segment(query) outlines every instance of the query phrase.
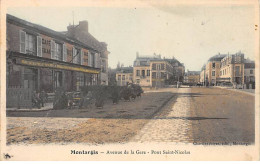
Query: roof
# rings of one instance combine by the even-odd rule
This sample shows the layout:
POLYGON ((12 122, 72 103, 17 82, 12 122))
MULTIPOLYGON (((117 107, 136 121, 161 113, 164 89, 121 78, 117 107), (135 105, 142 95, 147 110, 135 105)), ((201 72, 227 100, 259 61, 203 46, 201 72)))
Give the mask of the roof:
POLYGON ((215 55, 208 59, 210 60, 207 61, 220 61, 225 57, 228 55, 224 54, 218 54, 216 55, 215 55))
POLYGON ((116 72, 127 73, 133 73, 133 67, 120 67, 118 71, 116 72))
POLYGON ((255 68, 255 63, 244 63, 244 68, 255 68))
POLYGON ((200 75, 200 71, 189 71, 188 70, 187 75, 200 75))
POLYGON ((22 26, 26 28, 28 28, 41 33, 55 37, 68 42, 72 43, 77 44, 83 47, 94 51, 98 51, 99 53, 99 50, 98 50, 92 46, 85 44, 79 41, 78 40, 71 37, 69 37, 62 32, 58 32, 43 26, 29 22, 25 20, 18 18, 9 14, 7 14, 7 22, 14 24, 16 24, 22 26))

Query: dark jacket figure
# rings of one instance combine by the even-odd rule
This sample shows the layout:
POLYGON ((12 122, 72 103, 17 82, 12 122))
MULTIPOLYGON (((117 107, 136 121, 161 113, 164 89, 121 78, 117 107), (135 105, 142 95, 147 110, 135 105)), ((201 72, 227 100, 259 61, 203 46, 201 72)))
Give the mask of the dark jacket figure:
POLYGON ((40 101, 39 95, 35 90, 32 95, 32 99, 33 107, 37 107, 39 110, 41 108, 40 103, 41 99, 40 101))
POLYGON ((43 92, 40 92, 39 96, 40 102, 42 106, 43 107, 44 107, 44 103, 48 102, 47 101, 48 96, 46 92, 45 91, 41 91, 43 92))

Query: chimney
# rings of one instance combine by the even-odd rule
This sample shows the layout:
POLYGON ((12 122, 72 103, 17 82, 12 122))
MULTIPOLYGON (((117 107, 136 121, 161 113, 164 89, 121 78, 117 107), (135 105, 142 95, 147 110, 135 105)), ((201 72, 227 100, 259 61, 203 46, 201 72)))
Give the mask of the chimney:
POLYGON ((83 31, 88 32, 88 23, 85 19, 85 21, 80 21, 79 24, 78 29, 83 32, 83 31))
POLYGON ((67 33, 69 37, 74 37, 75 35, 75 33, 74 26, 70 24, 71 25, 67 26, 67 29, 68 33, 67 33))

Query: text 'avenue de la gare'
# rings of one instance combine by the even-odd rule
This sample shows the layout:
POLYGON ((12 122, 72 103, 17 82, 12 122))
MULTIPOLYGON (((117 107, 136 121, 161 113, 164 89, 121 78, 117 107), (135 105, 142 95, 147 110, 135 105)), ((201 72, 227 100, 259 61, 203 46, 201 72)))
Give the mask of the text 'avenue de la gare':
POLYGON ((100 152, 95 150, 71 150, 71 154, 75 154, 95 155, 99 154, 114 155, 132 154, 139 154, 143 155, 148 154, 156 155, 165 154, 169 154, 176 155, 181 154, 191 154, 190 151, 186 150, 152 150, 148 151, 140 150, 121 150, 117 151, 113 150, 108 150, 104 152, 100 152))

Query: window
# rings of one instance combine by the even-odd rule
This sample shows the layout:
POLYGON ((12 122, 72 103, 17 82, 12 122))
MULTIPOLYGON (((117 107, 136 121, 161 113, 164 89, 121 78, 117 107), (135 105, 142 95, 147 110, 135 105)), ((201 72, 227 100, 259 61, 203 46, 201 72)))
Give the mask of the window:
POLYGON ((212 76, 215 76, 215 71, 212 71, 212 76))
POLYGON ((122 80, 125 80, 125 75, 122 75, 122 80))
POLYGON ((142 77, 145 77, 145 70, 142 70, 142 77))
POLYGON ((101 71, 104 73, 106 73, 106 60, 102 60, 101 71))
POLYGON ((36 37, 30 34, 26 33, 25 41, 25 45, 26 53, 29 54, 37 56, 36 55, 36 37))
POLYGON ((74 63, 77 64, 81 64, 81 59, 80 50, 76 48, 74 50, 74 57, 73 55, 74 59, 74 63))
POLYGON ((235 66, 235 76, 240 76, 240 66, 235 66))
POLYGON ((212 68, 215 68, 215 63, 212 63, 212 68))
POLYGON ((156 70, 156 64, 152 64, 152 70, 156 70))
POLYGON ((222 75, 222 71, 220 71, 220 77, 222 75))
POLYGON ((161 64, 161 70, 164 70, 165 68, 165 64, 161 64))
POLYGON ((150 76, 150 70, 147 70, 147 76, 150 76))
POLYGON ((140 70, 136 70, 136 76, 140 76, 140 70))
POLYGON ((122 80, 121 79, 121 75, 118 75, 118 81, 122 80))
POLYGON ((253 74, 253 70, 250 70, 250 74, 253 74))
POLYGON ((161 70, 161 65, 159 64, 157 64, 157 70, 161 70))
POLYGON ((56 89, 62 86, 62 72, 58 71, 55 71, 54 74, 54 85, 55 89, 56 89))
POLYGON ((84 73, 80 72, 77 72, 76 75, 76 81, 77 79, 76 86, 76 90, 79 91, 80 89, 80 87, 84 86, 84 73))
POLYGON ((60 60, 58 61, 63 61, 67 62, 67 48, 65 44, 63 44, 56 42, 52 40, 51 41, 51 59, 60 60))
POLYGON ((152 78, 155 79, 156 77, 156 72, 152 72, 152 78))
POLYGON ((55 46, 54 59, 62 61, 60 60, 64 59, 62 57, 62 48, 61 44, 55 42, 55 46))

